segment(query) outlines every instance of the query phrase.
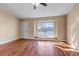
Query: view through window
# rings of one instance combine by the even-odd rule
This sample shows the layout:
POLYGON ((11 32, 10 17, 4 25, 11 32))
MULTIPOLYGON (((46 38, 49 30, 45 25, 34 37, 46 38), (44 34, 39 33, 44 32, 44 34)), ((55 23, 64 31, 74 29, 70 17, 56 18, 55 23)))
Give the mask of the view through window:
POLYGON ((37 22, 37 35, 38 37, 47 38, 54 38, 56 34, 56 30, 55 32, 56 28, 56 21, 39 21, 41 22, 37 22))

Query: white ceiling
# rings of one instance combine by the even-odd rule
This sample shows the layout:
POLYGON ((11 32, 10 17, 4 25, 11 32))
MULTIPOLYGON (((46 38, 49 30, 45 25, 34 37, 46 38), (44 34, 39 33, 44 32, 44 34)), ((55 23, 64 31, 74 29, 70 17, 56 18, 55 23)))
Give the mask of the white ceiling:
POLYGON ((48 3, 48 6, 47 7, 40 5, 39 4, 35 10, 33 8, 33 4, 31 3, 3 3, 5 4, 0 4, 0 7, 3 8, 11 13, 16 16, 20 18, 35 18, 40 17, 53 16, 57 16, 66 15, 73 6, 75 4, 71 3, 48 3))

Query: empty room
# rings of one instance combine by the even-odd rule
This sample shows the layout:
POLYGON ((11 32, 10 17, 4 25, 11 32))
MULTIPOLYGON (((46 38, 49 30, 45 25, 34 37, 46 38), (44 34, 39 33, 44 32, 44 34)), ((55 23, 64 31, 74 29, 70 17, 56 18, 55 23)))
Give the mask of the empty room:
POLYGON ((79 3, 0 3, 0 56, 79 56, 79 3))

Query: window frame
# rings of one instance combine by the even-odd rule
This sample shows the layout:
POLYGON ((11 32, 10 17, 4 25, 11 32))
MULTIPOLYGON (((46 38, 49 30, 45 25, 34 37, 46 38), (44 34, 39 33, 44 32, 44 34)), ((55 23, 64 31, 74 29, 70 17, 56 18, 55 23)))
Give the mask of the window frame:
POLYGON ((51 37, 50 38, 56 38, 57 36, 57 27, 56 20, 42 20, 38 21, 35 21, 34 24, 34 37, 44 38, 48 38, 50 37, 42 37, 38 36, 38 32, 37 29, 38 31, 37 26, 38 23, 43 23, 41 22, 45 23, 43 22, 47 23, 45 22, 50 23, 51 23, 55 22, 55 28, 54 26, 55 30, 54 28, 55 32, 55 35, 51 37))

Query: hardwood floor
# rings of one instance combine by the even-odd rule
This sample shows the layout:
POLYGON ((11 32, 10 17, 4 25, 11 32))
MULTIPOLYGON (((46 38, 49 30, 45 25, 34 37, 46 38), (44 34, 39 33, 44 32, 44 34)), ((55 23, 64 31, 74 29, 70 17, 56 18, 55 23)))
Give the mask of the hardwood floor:
POLYGON ((79 56, 79 52, 71 48, 68 44, 64 42, 54 41, 47 41, 49 40, 46 41, 42 40, 44 41, 40 40, 33 40, 19 39, 20 40, 16 40, 2 45, 0 45, 0 56, 79 56))

